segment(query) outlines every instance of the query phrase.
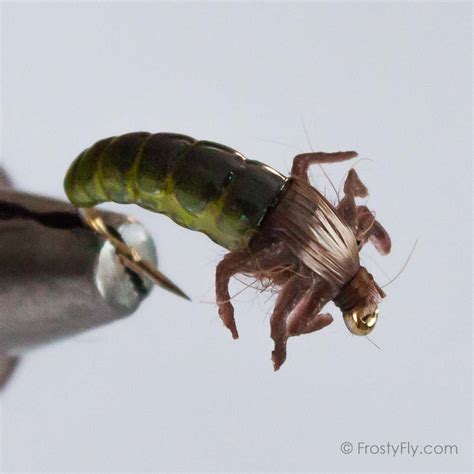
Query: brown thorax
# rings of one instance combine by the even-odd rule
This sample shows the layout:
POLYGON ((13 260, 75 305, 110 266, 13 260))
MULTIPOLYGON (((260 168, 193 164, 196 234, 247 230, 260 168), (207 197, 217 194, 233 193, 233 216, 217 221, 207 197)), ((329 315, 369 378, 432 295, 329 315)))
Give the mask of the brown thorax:
POLYGON ((338 295, 333 300, 343 313, 344 322, 351 333, 355 335, 368 335, 373 329, 377 321, 379 311, 378 304, 385 295, 382 289, 378 286, 373 277, 364 267, 360 267, 355 276, 343 287, 338 295))

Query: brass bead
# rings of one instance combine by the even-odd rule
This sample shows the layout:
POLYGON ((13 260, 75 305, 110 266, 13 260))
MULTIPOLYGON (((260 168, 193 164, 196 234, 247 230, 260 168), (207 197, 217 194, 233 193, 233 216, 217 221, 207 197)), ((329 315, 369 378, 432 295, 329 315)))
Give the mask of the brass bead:
POLYGON ((376 324, 379 312, 378 307, 372 312, 368 313, 360 309, 355 309, 351 311, 347 312, 343 314, 344 321, 347 327, 352 334, 362 336, 368 335, 372 331, 376 324))

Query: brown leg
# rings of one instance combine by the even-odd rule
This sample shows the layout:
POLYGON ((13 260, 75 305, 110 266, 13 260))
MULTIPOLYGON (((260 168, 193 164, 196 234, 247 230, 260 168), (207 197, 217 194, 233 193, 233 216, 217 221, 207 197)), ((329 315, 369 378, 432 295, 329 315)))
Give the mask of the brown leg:
POLYGON ((355 197, 366 197, 368 194, 367 188, 360 180, 355 170, 351 169, 349 172, 344 185, 344 190, 345 196, 338 205, 337 210, 339 214, 353 230, 360 248, 369 240, 370 240, 379 252, 383 255, 389 254, 391 247, 391 242, 388 234, 380 223, 375 218, 371 211, 365 206, 356 206, 355 201, 355 197))
POLYGON ((304 284, 306 279, 302 280, 300 276, 294 274, 282 288, 278 296, 270 322, 271 328, 271 336, 274 341, 275 345, 272 355, 272 360, 274 364, 274 371, 278 370, 284 362, 286 358, 286 347, 288 335, 287 328, 287 318, 297 303, 302 297, 307 288, 304 284))
POLYGON ((355 151, 348 151, 344 152, 327 153, 321 152, 306 153, 298 155, 294 158, 291 172, 291 176, 308 181, 308 168, 314 164, 324 164, 342 162, 354 158, 358 156, 355 151))
POLYGON ((356 236, 359 243, 359 248, 361 248, 369 239, 381 255, 387 255, 391 249, 391 240, 389 235, 382 225, 377 221, 371 211, 365 206, 357 206, 357 210, 358 232, 356 236))
POLYGON ((367 189, 359 178, 359 177, 353 167, 347 175, 346 181, 344 183, 344 196, 337 207, 338 213, 355 232, 357 231, 357 207, 355 201, 355 197, 366 197, 368 194, 367 189))
POLYGON ((230 301, 230 296, 228 288, 230 278, 237 273, 240 273, 245 268, 248 261, 248 254, 240 251, 234 251, 225 255, 222 261, 218 265, 216 269, 216 300, 218 307, 218 313, 224 324, 231 332, 234 339, 238 339, 238 333, 234 317, 234 308, 230 301))
POLYGON ((288 332, 289 336, 297 336, 310 333, 322 329, 331 323, 334 320, 330 314, 320 314, 319 311, 332 299, 333 295, 328 288, 321 284, 317 284, 309 289, 307 293, 307 297, 296 307, 288 323, 288 332))
POLYGON ((346 194, 343 198, 339 203, 336 209, 338 214, 354 232, 357 228, 357 211, 355 201, 353 196, 346 194))
POLYGON ((365 185, 361 181, 356 171, 353 168, 349 170, 347 177, 345 181, 343 190, 346 195, 351 195, 354 197, 359 197, 364 198, 368 196, 368 191, 365 185))
POLYGON ((218 307, 218 312, 224 324, 231 332, 234 339, 238 339, 238 333, 234 317, 234 309, 232 304, 228 288, 229 282, 231 277, 238 273, 250 275, 260 280, 269 279, 276 283, 281 284, 285 283, 294 273, 293 271, 283 272, 279 270, 287 264, 291 262, 291 255, 284 245, 280 243, 263 249, 254 254, 247 251, 235 251, 228 253, 218 265, 216 269, 216 299, 218 307))
POLYGON ((357 232, 358 223, 357 214, 357 207, 355 203, 355 197, 365 197, 369 194, 365 185, 360 180, 355 170, 351 168, 345 181, 343 190, 345 195, 337 207, 338 213, 353 230, 355 232, 357 232))

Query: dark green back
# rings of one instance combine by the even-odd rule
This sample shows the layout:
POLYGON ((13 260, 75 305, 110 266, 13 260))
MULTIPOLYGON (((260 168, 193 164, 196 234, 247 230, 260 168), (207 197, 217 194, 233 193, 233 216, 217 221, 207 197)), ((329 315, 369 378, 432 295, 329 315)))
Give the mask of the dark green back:
POLYGON ((102 202, 111 201, 122 203, 134 203, 153 211, 167 215, 180 225, 203 232, 219 244, 229 249, 242 248, 256 232, 268 209, 276 204, 286 178, 276 171, 260 162, 248 160, 231 148, 207 141, 199 141, 184 135, 165 133, 149 134, 144 131, 101 140, 80 154, 71 166, 65 178, 65 191, 72 203, 79 207, 90 207, 102 202))

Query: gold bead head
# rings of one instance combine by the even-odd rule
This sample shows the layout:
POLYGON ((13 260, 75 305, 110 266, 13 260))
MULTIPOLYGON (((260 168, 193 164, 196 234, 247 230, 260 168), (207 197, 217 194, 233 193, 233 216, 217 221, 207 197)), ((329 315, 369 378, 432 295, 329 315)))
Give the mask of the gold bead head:
POLYGON ((360 336, 364 336, 369 334, 372 331, 376 324, 379 312, 379 309, 377 308, 373 311, 368 311, 361 308, 357 309, 357 308, 343 314, 344 321, 347 327, 352 334, 360 336))

